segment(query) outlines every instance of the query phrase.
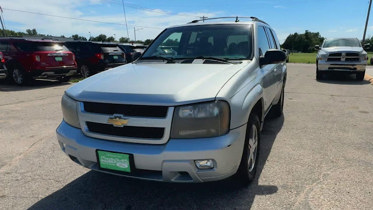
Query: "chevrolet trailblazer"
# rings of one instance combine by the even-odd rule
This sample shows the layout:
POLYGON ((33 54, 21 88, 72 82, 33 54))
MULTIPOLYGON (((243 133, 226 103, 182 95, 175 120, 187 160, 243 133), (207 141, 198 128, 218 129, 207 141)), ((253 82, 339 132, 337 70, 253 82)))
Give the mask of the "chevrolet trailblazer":
POLYGON ((113 174, 143 179, 172 182, 206 182, 224 179, 235 175, 241 184, 248 184, 255 176, 260 145, 260 132, 266 115, 272 108, 271 115, 278 117, 282 115, 284 100, 284 90, 287 72, 285 53, 280 48, 280 44, 274 31, 267 23, 253 17, 247 22, 240 22, 238 17, 234 17, 236 21, 228 22, 192 21, 191 23, 167 28, 158 36, 139 59, 132 63, 97 74, 74 85, 67 90, 62 98, 63 121, 57 129, 58 142, 62 150, 75 162, 90 169, 113 174))

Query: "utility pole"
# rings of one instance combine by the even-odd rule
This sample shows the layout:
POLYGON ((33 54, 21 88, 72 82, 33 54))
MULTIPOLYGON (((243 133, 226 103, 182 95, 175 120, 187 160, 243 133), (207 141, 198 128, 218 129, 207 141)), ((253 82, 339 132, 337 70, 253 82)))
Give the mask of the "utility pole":
POLYGON ((129 34, 127 22, 126 15, 125 11, 124 0, 122 0, 123 12, 125 20, 126 29, 127 33, 127 37, 129 38, 129 34))
POLYGON ((371 6, 372 2, 372 0, 370 0, 368 11, 366 20, 365 27, 364 31, 363 38, 362 42, 364 43, 366 35, 367 28, 369 19, 371 6))
POLYGON ((0 20, 2 27, 3 32, 2 30, 3 37, 5 37, 6 36, 5 31, 4 25, 3 21, 1 17, 2 17, 3 10, 2 9, 0 5, 0 13, 1 11, 0 20))
POLYGON ((136 42, 136 30, 134 26, 134 39, 136 42))

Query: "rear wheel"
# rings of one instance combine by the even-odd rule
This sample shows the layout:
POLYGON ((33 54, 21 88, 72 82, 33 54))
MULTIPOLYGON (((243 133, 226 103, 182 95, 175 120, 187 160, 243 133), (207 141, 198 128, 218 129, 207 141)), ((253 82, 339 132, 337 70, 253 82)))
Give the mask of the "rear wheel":
POLYGON ((17 84, 18 85, 23 85, 27 82, 28 78, 25 72, 21 67, 17 66, 12 69, 11 74, 13 82, 17 84))
POLYGON ((356 79, 360 81, 362 81, 363 80, 365 75, 365 71, 361 72, 356 73, 356 79))
POLYGON ((92 71, 91 70, 88 66, 84 64, 84 66, 83 64, 80 68, 80 72, 83 78, 86 78, 92 75, 92 71))
POLYGON ((255 114, 251 114, 248 122, 247 127, 244 148, 243 153, 240 165, 236 175, 240 183, 245 186, 254 180, 257 168, 257 164, 259 151, 260 135, 260 122, 258 116, 255 114))

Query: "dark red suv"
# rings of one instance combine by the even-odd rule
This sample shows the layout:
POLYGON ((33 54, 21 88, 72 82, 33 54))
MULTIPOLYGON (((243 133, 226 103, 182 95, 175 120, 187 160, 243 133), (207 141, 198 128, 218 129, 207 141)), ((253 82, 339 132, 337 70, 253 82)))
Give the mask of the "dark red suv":
POLYGON ((60 81, 67 81, 72 75, 76 74, 77 66, 74 54, 70 51, 60 42, 45 40, 35 40, 19 38, 0 38, 0 50, 3 54, 5 62, 7 78, 13 80, 17 85, 21 85, 33 78, 50 78, 57 79, 60 81))

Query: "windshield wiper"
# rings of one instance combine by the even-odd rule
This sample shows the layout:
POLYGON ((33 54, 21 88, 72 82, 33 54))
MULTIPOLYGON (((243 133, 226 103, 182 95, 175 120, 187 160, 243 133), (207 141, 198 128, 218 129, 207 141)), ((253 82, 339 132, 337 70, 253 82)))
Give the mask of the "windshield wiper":
POLYGON ((151 56, 147 57, 142 57, 141 60, 163 60, 168 62, 169 63, 175 63, 173 58, 169 58, 160 56, 151 56))
POLYGON ((214 57, 204 56, 198 56, 193 59, 199 59, 210 60, 226 63, 233 63, 231 62, 227 59, 214 57))

